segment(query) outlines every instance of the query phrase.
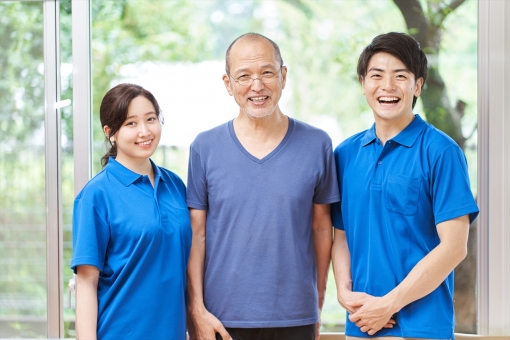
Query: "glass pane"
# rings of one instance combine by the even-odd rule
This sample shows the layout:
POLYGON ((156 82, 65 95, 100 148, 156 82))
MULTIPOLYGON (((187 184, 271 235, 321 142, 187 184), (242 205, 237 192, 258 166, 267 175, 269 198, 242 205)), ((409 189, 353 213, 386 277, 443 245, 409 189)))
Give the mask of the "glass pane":
POLYGON ((0 58, 1 62, 0 73, 0 140, 0 268, 0 338, 23 337, 21 338, 46 337, 47 331, 46 260, 46 218, 45 173, 44 95, 43 32, 43 10, 41 2, 0 2, 0 58))
MULTIPOLYGON (((100 170, 99 159, 105 152, 98 114, 100 101, 108 89, 121 82, 138 83, 154 93, 165 115, 165 124, 160 146, 154 158, 157 163, 174 171, 185 180, 189 145, 198 133, 235 117, 239 109, 225 90, 221 78, 224 71, 224 54, 229 44, 239 35, 252 31, 266 35, 279 43, 288 72, 287 84, 279 104, 284 113, 325 130, 331 137, 335 146, 351 135, 367 128, 373 123, 373 115, 363 96, 356 75, 357 57, 376 35, 391 31, 417 33, 416 29, 407 29, 404 13, 408 15, 409 8, 398 8, 392 0, 353 1, 349 0, 300 1, 280 0, 225 1, 221 0, 201 1, 100 1, 94 0, 92 18, 94 145, 95 172, 100 170)), ((433 0, 419 1, 426 22, 436 24, 441 33, 438 41, 431 39, 421 44, 428 54, 431 71, 427 85, 430 94, 439 88, 443 91, 439 99, 423 96, 418 102, 415 112, 452 135, 464 149, 468 160, 473 191, 476 195, 476 110, 477 0, 468 0, 453 10, 443 9, 444 3, 433 0), (432 116, 433 111, 441 110, 461 124, 443 124, 432 116), (446 13, 447 17, 441 24, 436 21, 446 13)), ((457 283, 464 283, 456 295, 458 332, 476 332, 475 278, 476 242, 474 231, 470 239, 469 258, 459 267, 457 283)), ((334 278, 330 272, 326 300, 322 316, 322 331, 343 331, 346 313, 337 302, 334 278)))
MULTIPOLYGON (((61 109, 62 127, 61 125, 62 137, 62 201, 63 235, 63 267, 64 273, 63 277, 64 299, 64 337, 73 339, 76 335, 75 330, 75 297, 71 290, 68 292, 69 281, 73 279, 73 272, 70 268, 70 264, 72 255, 72 213, 74 198, 74 162, 73 139, 73 106, 69 105, 61 109)), ((71 26, 72 22, 72 5, 71 0, 60 0, 60 50, 61 66, 60 70, 61 74, 61 100, 73 99, 72 78, 72 30, 71 26)))

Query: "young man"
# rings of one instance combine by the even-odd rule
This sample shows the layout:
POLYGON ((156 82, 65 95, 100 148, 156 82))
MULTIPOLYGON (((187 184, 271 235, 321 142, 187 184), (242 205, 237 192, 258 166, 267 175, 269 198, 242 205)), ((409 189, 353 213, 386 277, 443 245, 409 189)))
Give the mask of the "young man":
POLYGON ((288 117, 281 112, 278 103, 285 85, 287 72, 277 45, 266 37, 250 33, 240 37, 233 42, 226 53, 226 73, 223 77, 225 88, 239 106, 238 116, 233 120, 198 135, 190 149, 187 200, 190 211, 193 235, 188 274, 189 309, 192 322, 190 333, 192 339, 235 339, 313 340, 317 336, 319 316, 324 300, 332 239, 330 204, 339 200, 338 189, 331 140, 325 132, 288 117))
POLYGON ((452 139, 426 122, 412 111, 417 98, 420 94, 427 75, 427 60, 418 43, 409 35, 398 33, 388 33, 376 37, 360 56, 357 69, 363 92, 374 114, 375 124, 369 129, 350 137, 335 149, 341 201, 331 207, 335 232, 332 255, 339 302, 348 312, 346 327, 347 338, 370 337, 449 339, 454 338, 453 281, 453 270, 466 255, 469 225, 478 214, 478 208, 470 191, 466 160, 461 150, 452 139))

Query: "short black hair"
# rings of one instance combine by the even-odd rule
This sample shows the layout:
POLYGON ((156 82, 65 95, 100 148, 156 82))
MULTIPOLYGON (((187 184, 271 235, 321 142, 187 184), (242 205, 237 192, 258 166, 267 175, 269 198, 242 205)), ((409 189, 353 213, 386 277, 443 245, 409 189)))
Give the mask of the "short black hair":
POLYGON ((274 49, 275 56, 276 60, 280 63, 280 67, 283 66, 283 61, 280 50, 279 46, 272 40, 263 35, 256 33, 251 32, 242 35, 235 39, 229 46, 226 52, 225 61, 225 70, 228 75, 230 75, 230 52, 233 46, 238 40, 243 39, 255 40, 264 39, 269 42, 270 42, 274 49))
MULTIPOLYGON (((412 37, 406 33, 391 32, 379 35, 372 40, 371 44, 366 47, 361 54, 358 60, 357 71, 359 81, 362 82, 368 71, 368 67, 370 60, 375 54, 383 52, 388 53, 400 60, 414 75, 416 80, 423 78, 424 84, 427 77, 428 68, 426 55, 421 48, 419 43, 412 37)), ((413 109, 417 100, 416 95, 413 100, 413 109)))

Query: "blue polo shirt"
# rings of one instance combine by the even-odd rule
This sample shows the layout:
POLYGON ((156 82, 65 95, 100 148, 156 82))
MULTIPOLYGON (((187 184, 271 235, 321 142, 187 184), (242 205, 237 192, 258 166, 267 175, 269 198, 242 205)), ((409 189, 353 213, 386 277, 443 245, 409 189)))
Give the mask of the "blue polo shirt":
POLYGON ((185 339, 186 326, 185 311, 185 273, 191 245, 191 228, 185 197, 185 186, 177 175, 152 163, 155 175, 154 188, 148 177, 133 172, 110 157, 108 165, 92 179, 88 183, 75 199, 73 221, 73 255, 71 266, 75 273, 78 265, 92 265, 100 270, 98 285, 98 318, 97 329, 98 339, 185 339))
MULTIPOLYGON (((413 121, 395 137, 387 141, 383 148, 375 132, 375 124, 369 130, 356 134, 339 145, 335 151, 341 202, 332 206, 332 214, 334 226, 345 231, 351 259, 351 271, 354 291, 364 292, 376 296, 383 296, 399 284, 418 262, 440 243, 435 225, 468 214, 471 222, 477 217, 478 209, 470 189, 466 160, 462 151, 452 139, 416 115, 413 121)), ((442 284, 433 292, 403 308, 395 317, 396 325, 391 329, 383 329, 374 336, 388 336, 430 338, 454 338, 453 271, 442 284)), ((346 335, 360 337, 370 337, 347 319, 346 335)))

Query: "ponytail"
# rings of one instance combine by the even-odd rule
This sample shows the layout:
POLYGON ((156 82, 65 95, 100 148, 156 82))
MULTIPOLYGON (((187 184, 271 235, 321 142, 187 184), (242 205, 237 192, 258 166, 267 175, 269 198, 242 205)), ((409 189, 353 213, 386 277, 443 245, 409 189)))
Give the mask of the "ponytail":
POLYGON ((115 142, 111 143, 110 141, 111 146, 110 148, 104 156, 102 156, 101 160, 101 164, 103 168, 107 165, 110 157, 114 157, 114 159, 117 155, 117 147, 115 142))

